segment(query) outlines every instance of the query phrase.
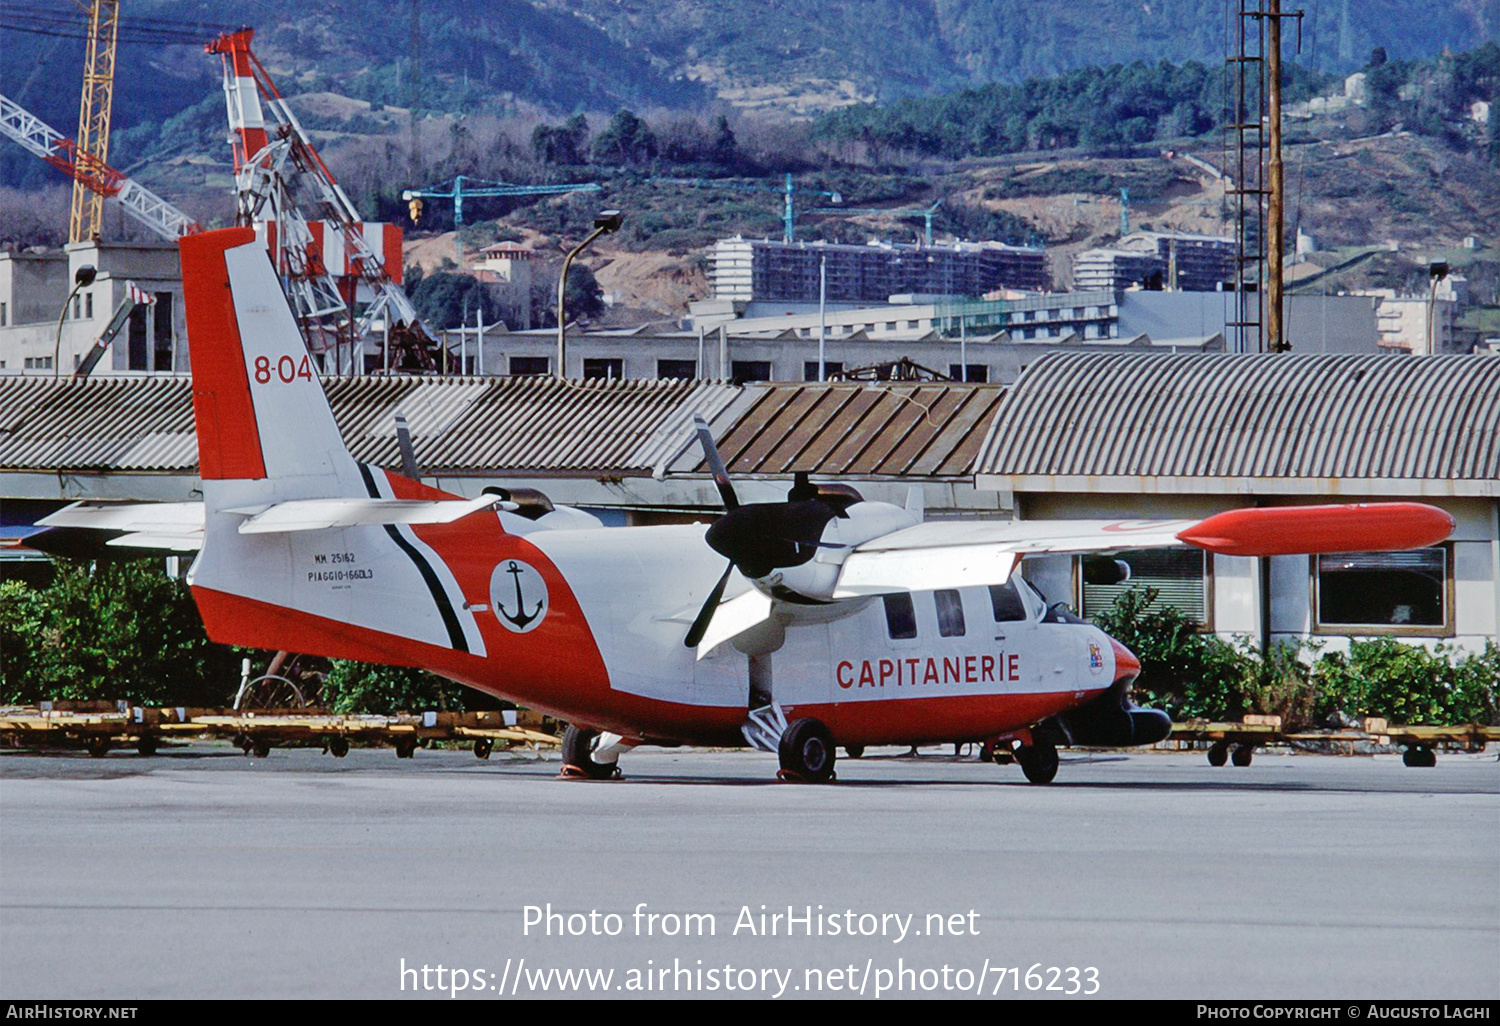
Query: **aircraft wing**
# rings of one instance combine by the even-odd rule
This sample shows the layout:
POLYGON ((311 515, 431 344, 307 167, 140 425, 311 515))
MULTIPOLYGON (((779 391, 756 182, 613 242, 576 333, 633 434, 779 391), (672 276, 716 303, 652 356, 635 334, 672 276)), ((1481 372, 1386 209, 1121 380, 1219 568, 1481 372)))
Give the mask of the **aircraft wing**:
POLYGON ((1228 511, 1200 520, 1038 521, 930 521, 887 534, 860 545, 845 557, 832 598, 840 599, 902 591, 917 591, 1004 583, 1023 556, 1059 553, 1101 553, 1126 549, 1191 546, 1226 555, 1263 556, 1308 553, 1407 549, 1436 544, 1451 535, 1455 523, 1445 511, 1420 503, 1367 504, 1246 508, 1228 511))

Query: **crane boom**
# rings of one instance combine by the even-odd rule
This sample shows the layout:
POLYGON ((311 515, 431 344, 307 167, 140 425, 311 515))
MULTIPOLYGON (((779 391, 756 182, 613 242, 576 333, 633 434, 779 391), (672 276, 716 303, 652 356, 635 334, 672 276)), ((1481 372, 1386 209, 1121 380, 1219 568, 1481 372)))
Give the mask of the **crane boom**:
POLYGON ((63 135, 7 97, 0 93, 0 134, 4 135, 62 171, 97 198, 113 198, 132 217, 166 241, 175 241, 180 235, 201 231, 201 225, 172 204, 107 164, 83 154, 75 141, 63 135))
POLYGON ((771 185, 764 183, 694 178, 652 177, 649 182, 685 185, 701 188, 723 188, 747 191, 769 191, 784 195, 783 217, 784 227, 784 242, 791 243, 795 241, 795 219, 794 196, 797 192, 828 197, 832 203, 842 204, 842 195, 836 190, 799 189, 795 184, 792 173, 785 174, 784 184, 771 185))
POLYGON ((239 221, 264 231, 310 347, 319 352, 337 347, 345 335, 352 344, 372 334, 376 320, 383 319, 392 327, 392 337, 424 370, 436 366, 430 350, 435 346, 399 283, 399 267, 394 274, 386 267, 386 258, 365 238, 365 226, 351 200, 339 185, 263 65, 251 49, 254 30, 248 28, 222 34, 207 45, 206 52, 220 56, 235 169, 239 221), (347 316, 360 284, 368 288, 374 300, 356 317, 347 316), (349 271, 341 273, 324 258, 336 238, 349 271), (320 240, 309 220, 323 220, 327 226, 320 240))
MULTIPOLYGON (((107 168, 113 87, 119 18, 119 0, 93 0, 90 5, 77 139, 77 157, 82 165, 91 168, 107 168)), ((99 238, 102 227, 102 209, 104 194, 92 188, 83 178, 75 177, 72 194, 69 235, 70 242, 77 243, 99 238)))
POLYGON ((566 194, 576 192, 595 192, 603 189, 599 183, 572 183, 524 185, 472 178, 459 174, 446 190, 441 183, 429 186, 425 189, 407 189, 402 192, 402 199, 409 203, 414 225, 420 214, 422 198, 452 200, 454 208, 455 244, 460 269, 464 266, 462 231, 464 223, 464 199, 472 198, 566 194), (467 184, 471 182, 481 182, 478 186, 467 184))

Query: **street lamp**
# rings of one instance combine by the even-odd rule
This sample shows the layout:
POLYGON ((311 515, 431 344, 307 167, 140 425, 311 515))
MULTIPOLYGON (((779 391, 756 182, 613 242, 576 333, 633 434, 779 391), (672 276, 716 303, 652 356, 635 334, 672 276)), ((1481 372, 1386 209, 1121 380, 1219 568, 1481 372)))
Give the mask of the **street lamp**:
POLYGON ((622 213, 617 210, 607 210, 599 213, 594 219, 594 230, 588 237, 569 252, 564 261, 558 285, 557 308, 557 324, 558 332, 556 377, 566 379, 566 328, 565 289, 569 269, 573 259, 600 236, 617 231, 622 223, 622 213))
POLYGON ((62 327, 67 315, 68 309, 79 290, 92 284, 96 278, 96 268, 92 265, 82 265, 77 270, 74 277, 75 285, 65 301, 62 308, 56 330, 54 354, 54 377, 58 376, 60 368, 60 343, 62 327))
POLYGON ((1429 264, 1430 289, 1427 313, 1427 353, 1432 356, 1436 351, 1435 310, 1436 291, 1439 283, 1446 278, 1449 272, 1449 265, 1444 261, 1437 261, 1429 264))

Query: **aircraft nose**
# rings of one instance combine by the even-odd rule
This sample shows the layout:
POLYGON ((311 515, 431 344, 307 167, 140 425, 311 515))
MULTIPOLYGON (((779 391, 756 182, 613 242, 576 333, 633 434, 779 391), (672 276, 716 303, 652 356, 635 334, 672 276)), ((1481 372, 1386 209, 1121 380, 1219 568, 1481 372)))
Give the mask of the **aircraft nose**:
POLYGON ((1132 651, 1115 639, 1111 638, 1115 659, 1115 682, 1127 679, 1132 679, 1139 675, 1141 664, 1138 658, 1132 651))

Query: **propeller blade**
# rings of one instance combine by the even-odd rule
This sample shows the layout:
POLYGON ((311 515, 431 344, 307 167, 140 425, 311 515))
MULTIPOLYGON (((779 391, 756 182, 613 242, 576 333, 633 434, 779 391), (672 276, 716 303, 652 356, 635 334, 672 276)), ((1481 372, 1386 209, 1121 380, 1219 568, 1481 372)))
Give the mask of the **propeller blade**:
POLYGON ((694 648, 700 643, 720 602, 729 577, 734 568, 734 563, 730 562, 708 596, 699 613, 690 627, 684 641, 685 647, 694 648))
POLYGON ((708 424, 702 416, 694 414, 694 420, 696 433, 714 482, 719 492, 725 508, 732 511, 740 506, 725 465, 718 451, 708 424))

